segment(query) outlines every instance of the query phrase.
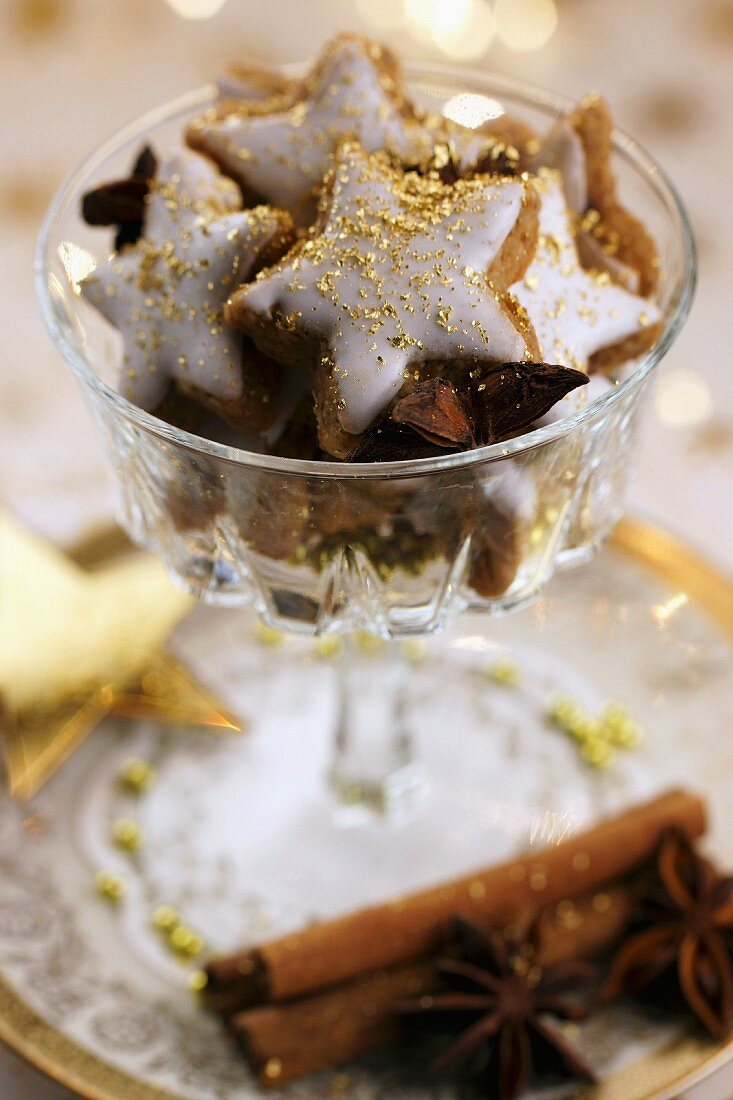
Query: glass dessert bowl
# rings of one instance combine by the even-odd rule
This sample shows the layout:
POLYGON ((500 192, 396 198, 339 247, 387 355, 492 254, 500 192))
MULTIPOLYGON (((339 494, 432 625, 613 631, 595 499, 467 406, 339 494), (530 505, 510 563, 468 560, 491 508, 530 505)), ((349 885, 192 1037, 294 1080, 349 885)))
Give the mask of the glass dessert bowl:
MULTIPOLYGON (((115 334, 78 291, 81 280, 109 251, 80 216, 80 196, 106 179, 124 176, 142 143, 177 140, 183 125, 215 101, 211 89, 186 96, 144 117, 103 146, 70 178, 54 202, 40 237, 37 266, 39 294, 52 337, 79 379, 105 439, 119 490, 122 523, 135 543, 160 555, 174 576, 205 602, 236 607, 250 604, 272 628, 313 635, 364 631, 387 640, 434 633, 465 608, 500 614, 525 606, 541 592, 557 568, 588 560, 619 519, 636 456, 640 426, 654 369, 670 348, 689 310, 694 286, 694 249, 687 219, 675 191, 654 161, 623 133, 614 135, 614 165, 626 202, 644 221, 660 249, 660 277, 656 295, 662 318, 661 335, 649 353, 618 371, 614 385, 570 414, 502 442, 462 452, 409 460, 347 463, 272 456, 211 440, 174 426, 134 405, 118 392, 115 382, 115 334)), ((397 648, 375 661, 345 660, 335 785, 350 799, 382 803, 419 787, 403 716, 398 714, 397 648), (372 730, 374 767, 368 778, 349 763, 354 743, 369 735, 372 730), (380 732, 374 736, 377 700, 380 732)), ((411 65, 407 72, 410 90, 420 105, 440 110, 450 98, 468 93, 544 128, 571 107, 563 98, 507 80, 427 65, 411 65)))

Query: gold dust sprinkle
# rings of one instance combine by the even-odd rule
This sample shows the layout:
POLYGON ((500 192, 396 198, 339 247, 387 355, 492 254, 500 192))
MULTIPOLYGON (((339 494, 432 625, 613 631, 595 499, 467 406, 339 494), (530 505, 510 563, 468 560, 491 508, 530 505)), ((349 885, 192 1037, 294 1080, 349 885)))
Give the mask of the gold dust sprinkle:
POLYGON ((127 818, 123 818, 116 821, 112 827, 112 838, 115 845, 122 850, 129 852, 134 852, 140 849, 144 840, 143 832, 134 820, 127 818))
POLYGON ((502 659, 492 664, 488 670, 491 678, 495 683, 508 687, 515 686, 519 683, 521 676, 519 665, 514 661, 510 659, 502 659))
POLYGON ((123 879, 115 873, 104 871, 99 871, 95 877, 95 888, 98 895, 108 901, 115 904, 120 902, 124 898, 126 891, 126 885, 123 879))
POLYGON ((204 970, 196 969, 188 976, 187 983, 189 990, 193 993, 200 993, 205 989, 208 983, 208 976, 204 970))
POLYGON ((193 957, 201 953, 205 945, 203 938, 184 925, 179 925, 172 930, 168 938, 169 945, 174 952, 189 957, 193 957))
POLYGON ((409 638, 402 643, 402 653, 404 657, 410 664, 417 665, 423 663, 427 655, 427 645, 423 640, 415 638, 409 638))
POLYGON ((576 742, 581 759, 593 768, 606 768, 613 762, 617 749, 628 750, 638 748, 644 740, 644 731, 624 705, 615 701, 605 704, 598 715, 593 714, 576 701, 567 696, 561 696, 552 701, 547 712, 548 720, 559 729, 570 736, 576 742))
POLYGON ((257 643, 264 646, 274 647, 278 647, 282 645, 284 641, 284 633, 262 622, 258 622, 255 627, 254 635, 257 643))
POLYGON ((282 1064, 280 1059, 276 1058, 270 1058, 267 1062, 264 1068, 264 1076, 270 1080, 274 1080, 280 1077, 282 1072, 282 1064))
POLYGON ((166 905, 161 905, 156 908, 153 913, 152 920, 153 926, 158 930, 164 932, 168 932, 178 926, 180 922, 179 912, 173 907, 166 905))
POLYGON ((119 781, 121 786, 130 792, 138 795, 149 789, 154 782, 156 777, 155 770, 152 764, 140 758, 131 758, 124 763, 119 775, 119 781))
POLYGON ((387 643, 383 638, 365 631, 357 631, 354 638, 357 649, 363 654, 367 655, 374 656, 384 653, 387 647, 387 643))
POLYGON ((324 660, 334 660, 342 656, 344 648, 343 638, 335 635, 331 635, 317 639, 314 644, 314 652, 317 657, 324 660))

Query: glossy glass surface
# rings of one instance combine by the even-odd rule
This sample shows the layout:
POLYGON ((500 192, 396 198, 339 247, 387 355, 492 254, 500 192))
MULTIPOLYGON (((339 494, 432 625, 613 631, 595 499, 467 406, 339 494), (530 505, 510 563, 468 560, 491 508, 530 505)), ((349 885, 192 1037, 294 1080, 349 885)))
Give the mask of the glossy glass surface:
MULTIPOLYGON (((37 276, 44 312, 54 340, 81 382, 105 438, 118 484, 122 522, 136 542, 156 552, 196 595, 214 604, 253 604, 264 619, 277 627, 309 633, 365 629, 385 637, 434 632, 455 612, 471 605, 496 614, 521 606, 540 592, 557 566, 588 559, 621 515, 624 492, 633 468, 650 374, 668 349, 688 312, 694 285, 694 250, 686 218, 673 189, 657 165, 625 135, 616 135, 615 156, 624 202, 646 221, 660 248, 662 275, 659 295, 666 326, 659 344, 605 395, 564 419, 507 442, 467 453, 405 463, 355 464, 309 462, 273 457, 212 441, 181 431, 129 404, 115 389, 116 334, 78 294, 78 281, 109 248, 107 236, 84 225, 79 214, 79 196, 93 184, 123 174, 142 142, 162 145, 179 140, 184 121, 211 102, 206 88, 144 117, 99 149, 67 182, 50 211, 39 244, 37 276)), ((415 65, 410 70, 412 92, 422 103, 438 109, 459 91, 486 96, 544 130, 567 105, 561 98, 502 79, 415 65)))

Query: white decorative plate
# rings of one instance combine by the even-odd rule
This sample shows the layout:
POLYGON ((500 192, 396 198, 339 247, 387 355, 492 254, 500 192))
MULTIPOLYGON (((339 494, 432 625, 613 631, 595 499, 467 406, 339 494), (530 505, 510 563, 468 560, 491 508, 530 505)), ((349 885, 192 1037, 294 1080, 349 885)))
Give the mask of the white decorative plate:
MULTIPOLYGON (((668 536, 627 521, 592 564, 557 578, 533 608, 502 620, 465 616, 447 636, 429 642, 412 671, 409 702, 422 756, 435 779, 431 798, 405 822, 374 820, 349 829, 336 824, 323 787, 333 721, 333 666, 306 640, 265 647, 243 612, 198 610, 176 638, 177 650, 252 720, 242 737, 215 737, 108 720, 39 795, 30 812, 0 800, 0 1037, 50 1075, 89 1097, 109 1099, 245 1100, 261 1094, 216 1021, 199 1008, 186 986, 193 963, 182 964, 170 956, 150 921, 157 905, 174 904, 214 950, 225 950, 297 927, 302 923, 502 859, 532 843, 547 841, 671 785, 685 784, 706 794, 713 814, 709 846, 725 865, 733 866, 733 745, 728 734, 733 698, 733 586, 668 536), (643 747, 620 754, 608 770, 590 769, 568 737, 546 723, 546 706, 559 691, 571 694, 593 710, 610 698, 626 702, 647 731, 643 747), (159 780, 137 803, 115 783, 122 763, 131 754, 154 759, 159 780), (133 856, 120 853, 109 840, 112 823, 133 815, 145 831, 146 844, 133 856), (118 872, 129 884, 125 902, 113 907, 96 896, 93 877, 100 868, 118 872), (523 673, 516 687, 501 687, 485 671, 503 655, 517 660, 523 673)), ((603 1079, 591 1095, 608 1100, 671 1097, 733 1055, 733 1046, 717 1048, 686 1032, 680 1023, 618 1008, 583 1025, 579 1041, 603 1079)), ((406 1081, 389 1057, 380 1055, 335 1074, 304 1080, 274 1094, 288 1097, 403 1100, 454 1095, 442 1085, 428 1091, 406 1081)), ((587 1094, 568 1085, 543 1095, 568 1098, 587 1094)))

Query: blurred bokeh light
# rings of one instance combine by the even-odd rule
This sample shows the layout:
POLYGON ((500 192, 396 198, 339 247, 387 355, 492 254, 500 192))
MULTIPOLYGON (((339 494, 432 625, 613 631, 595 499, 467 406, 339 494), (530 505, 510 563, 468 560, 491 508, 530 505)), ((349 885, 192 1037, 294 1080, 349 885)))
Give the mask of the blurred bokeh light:
POLYGON ((518 51, 529 51, 540 49, 549 41, 557 26, 558 16, 554 0, 497 0, 495 11, 497 34, 501 42, 510 49, 518 51))
POLYGON ((707 419, 713 411, 713 402, 708 384, 702 376, 691 370, 679 367, 663 376, 658 386, 656 394, 656 409, 661 420, 667 425, 679 427, 696 425, 707 419))
POLYGON ((202 19, 211 17, 217 13, 224 5, 227 0, 168 0, 169 4, 177 13, 185 18, 194 19, 202 19))
POLYGON ((443 105, 442 114, 453 121, 470 128, 475 128, 490 120, 500 117, 504 112, 502 104, 496 99, 482 95, 470 93, 463 93, 452 97, 443 105))

